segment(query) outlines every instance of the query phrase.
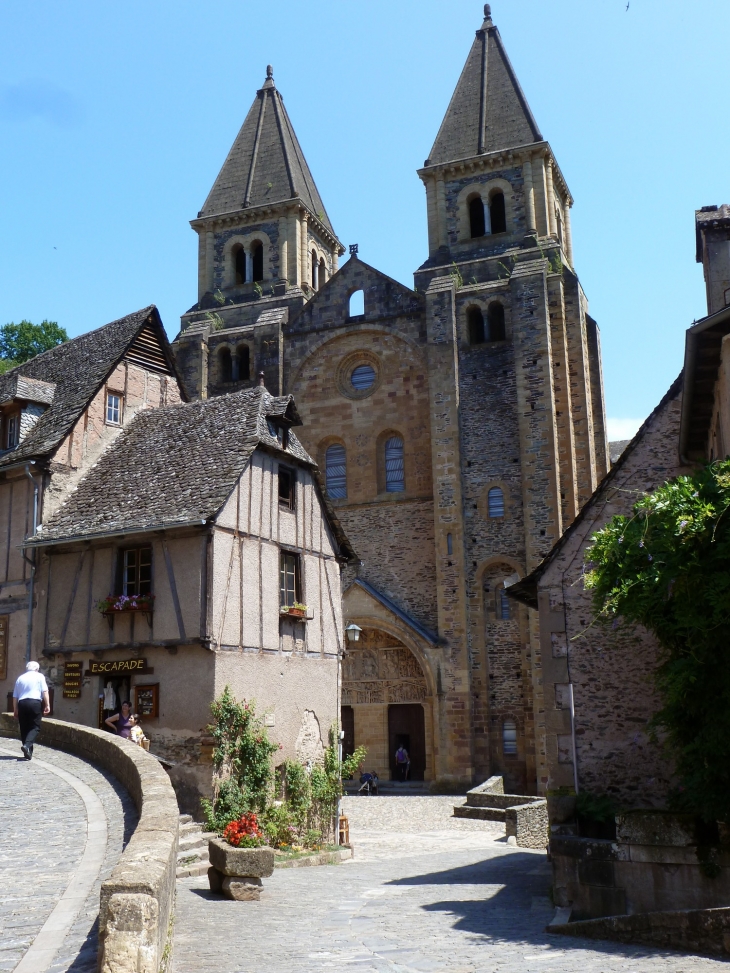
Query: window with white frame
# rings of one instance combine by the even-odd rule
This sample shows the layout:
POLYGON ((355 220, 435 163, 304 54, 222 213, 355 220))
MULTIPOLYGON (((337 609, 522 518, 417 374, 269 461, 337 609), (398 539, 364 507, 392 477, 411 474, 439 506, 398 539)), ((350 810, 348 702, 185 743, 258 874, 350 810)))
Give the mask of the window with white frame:
POLYGON ((118 393, 108 391, 106 403, 106 424, 118 425, 121 423, 122 407, 122 396, 118 393))

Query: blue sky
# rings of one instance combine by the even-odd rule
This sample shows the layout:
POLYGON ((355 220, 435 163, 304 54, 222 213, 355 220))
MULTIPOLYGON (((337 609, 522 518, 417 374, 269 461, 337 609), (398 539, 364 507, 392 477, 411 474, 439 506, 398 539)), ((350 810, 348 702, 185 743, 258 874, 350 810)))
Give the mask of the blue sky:
MULTIPOLYGON (((158 305, 171 338, 177 333, 179 315, 196 300, 196 238, 190 227, 265 76, 266 63, 273 63, 275 76, 337 233, 345 245, 358 241, 362 258, 412 287, 412 272, 426 257, 425 195, 415 171, 426 158, 482 15, 482 4, 471 0, 371 0, 363 4, 348 0, 182 3, 165 0, 34 0, 3 0, 0 22, 0 187, 3 217, 0 238, 0 321, 51 318, 75 335, 152 302, 158 305)), ((576 265, 601 330, 607 409, 614 439, 627 434, 649 413, 681 368, 685 328, 706 311, 702 273, 694 258, 694 209, 730 200, 730 130, 726 116, 728 74, 725 39, 730 33, 730 4, 725 0, 629 0, 569 0, 495 0, 492 13, 543 134, 550 141, 575 199, 573 226, 576 265)))

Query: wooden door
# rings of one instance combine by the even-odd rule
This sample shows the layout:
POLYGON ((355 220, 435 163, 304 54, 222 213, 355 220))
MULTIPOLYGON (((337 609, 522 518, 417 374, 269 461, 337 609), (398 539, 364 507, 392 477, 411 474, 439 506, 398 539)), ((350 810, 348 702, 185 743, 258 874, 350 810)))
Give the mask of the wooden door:
POLYGON ((390 705, 388 709, 389 741, 389 761, 392 781, 397 779, 395 753, 399 746, 403 745, 408 752, 410 759, 410 770, 408 779, 414 781, 424 781, 426 764, 425 725, 423 705, 418 704, 400 704, 390 705))

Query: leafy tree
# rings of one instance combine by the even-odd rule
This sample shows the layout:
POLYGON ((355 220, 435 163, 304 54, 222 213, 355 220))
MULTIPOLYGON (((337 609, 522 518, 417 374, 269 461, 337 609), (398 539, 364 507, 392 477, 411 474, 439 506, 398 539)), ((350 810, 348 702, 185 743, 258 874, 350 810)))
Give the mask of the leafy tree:
POLYGON ((639 623, 655 634, 663 650, 656 678, 662 707, 652 720, 653 729, 663 731, 666 745, 674 760, 680 785, 674 797, 675 807, 698 814, 705 821, 730 821, 730 514, 730 459, 708 465, 693 475, 675 478, 635 504, 632 517, 616 516, 594 536, 586 557, 586 587, 592 591, 595 609, 600 617, 616 619, 615 623, 639 623))
POLYGON ((23 320, 17 324, 12 322, 0 327, 0 374, 64 342, 69 340, 68 333, 55 322, 44 320, 37 325, 27 320, 23 320))

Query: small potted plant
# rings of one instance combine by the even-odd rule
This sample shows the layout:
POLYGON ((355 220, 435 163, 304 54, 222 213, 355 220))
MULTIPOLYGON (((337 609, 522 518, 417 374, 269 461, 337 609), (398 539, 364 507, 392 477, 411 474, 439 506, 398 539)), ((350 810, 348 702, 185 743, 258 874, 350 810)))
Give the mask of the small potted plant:
POLYGON ((296 602, 287 608, 285 612, 290 617, 298 619, 306 619, 307 611, 307 605, 296 602))

